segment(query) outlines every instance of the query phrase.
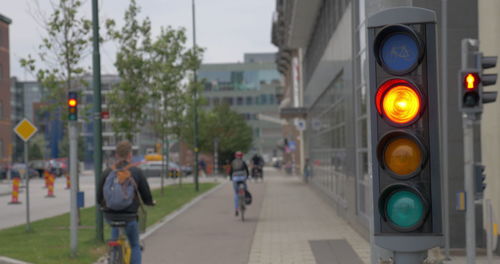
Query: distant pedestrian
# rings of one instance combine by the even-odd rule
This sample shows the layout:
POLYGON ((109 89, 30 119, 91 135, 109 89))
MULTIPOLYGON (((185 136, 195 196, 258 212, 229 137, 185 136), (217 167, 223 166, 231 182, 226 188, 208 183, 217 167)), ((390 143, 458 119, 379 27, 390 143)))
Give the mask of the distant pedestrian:
POLYGON ((308 158, 306 158, 304 164, 304 179, 306 183, 308 182, 310 177, 311 177, 311 171, 312 167, 311 169, 310 159, 308 158))
POLYGON ((198 162, 199 167, 199 171, 200 170, 203 177, 206 177, 206 166, 207 166, 205 161, 204 159, 200 159, 199 164, 198 162))
POLYGON ((225 173, 226 171, 226 176, 231 177, 230 173, 231 169, 231 165, 229 160, 226 160, 224 165, 225 173))

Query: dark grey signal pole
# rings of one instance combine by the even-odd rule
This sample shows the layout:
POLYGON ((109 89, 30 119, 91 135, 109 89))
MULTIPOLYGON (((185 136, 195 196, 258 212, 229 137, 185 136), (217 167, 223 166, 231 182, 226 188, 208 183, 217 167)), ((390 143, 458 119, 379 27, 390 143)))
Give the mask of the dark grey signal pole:
POLYGON ((100 62, 99 39, 99 31, 98 8, 98 0, 92 0, 93 33, 93 90, 94 94, 93 98, 94 118, 94 166, 95 182, 96 212, 96 240, 102 242, 104 241, 103 230, 103 217, 99 207, 97 204, 97 192, 101 178, 102 166, 102 134, 101 111, 101 75, 100 62))
MULTIPOLYGON (((198 90, 197 83, 197 68, 196 64, 193 70, 194 78, 193 76, 194 86, 194 92, 193 97, 194 101, 193 105, 194 109, 194 146, 195 158, 194 165, 195 169, 194 176, 195 190, 199 192, 199 182, 198 161, 199 157, 198 138, 198 118, 197 107, 198 93, 197 88, 198 90)), ((193 30, 193 47, 194 55, 197 56, 196 49, 196 33, 195 10, 195 0, 192 0, 192 8, 193 30)))

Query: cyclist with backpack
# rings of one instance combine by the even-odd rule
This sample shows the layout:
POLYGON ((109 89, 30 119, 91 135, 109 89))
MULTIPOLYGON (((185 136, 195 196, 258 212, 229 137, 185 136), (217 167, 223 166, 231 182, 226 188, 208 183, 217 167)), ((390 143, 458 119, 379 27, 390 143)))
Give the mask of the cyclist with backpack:
POLYGON ((244 154, 240 151, 235 152, 235 159, 231 162, 230 173, 230 178, 233 182, 234 194, 235 216, 239 216, 239 205, 238 188, 240 184, 243 184, 245 190, 247 191, 247 187, 246 180, 248 179, 249 173, 248 167, 246 163, 242 159, 244 154))
MULTIPOLYGON (((141 170, 130 163, 132 158, 132 145, 127 141, 122 141, 116 147, 116 158, 117 162, 111 168, 107 168, 103 173, 98 192, 98 202, 103 209, 104 214, 106 221, 127 221, 125 230, 131 249, 131 255, 130 264, 140 264, 142 260, 139 238, 138 215, 138 210, 142 203, 153 206, 155 204, 152 197, 149 185, 146 178, 141 170)), ((119 233, 118 228, 112 228, 112 239, 117 240, 119 233)))

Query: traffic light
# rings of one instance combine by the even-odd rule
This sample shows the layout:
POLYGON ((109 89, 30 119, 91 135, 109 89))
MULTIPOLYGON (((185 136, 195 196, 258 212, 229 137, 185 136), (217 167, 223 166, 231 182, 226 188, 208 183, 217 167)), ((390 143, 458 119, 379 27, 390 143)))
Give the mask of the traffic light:
POLYGON ((441 200, 441 187, 439 155, 439 146, 438 93, 436 57, 436 20, 434 11, 418 8, 397 8, 381 11, 368 19, 369 69, 370 75, 371 125, 374 218, 374 242, 379 246, 390 250, 404 252, 415 252, 442 245, 441 200))
POLYGON ((482 105, 480 93, 481 93, 480 88, 480 79, 478 71, 472 71, 464 70, 466 71, 461 71, 460 76, 460 80, 459 84, 461 84, 462 88, 462 108, 467 112, 482 112, 482 105))
POLYGON ((78 119, 78 112, 77 108, 78 106, 78 102, 77 93, 75 92, 69 92, 68 95, 68 102, 67 100, 68 108, 68 120, 73 121, 77 121, 78 119))
POLYGON ((462 55, 468 58, 473 58, 472 63, 468 64, 472 67, 463 69, 459 73, 459 82, 461 91, 459 100, 462 112, 469 113, 479 113, 483 112, 483 104, 496 102, 497 92, 492 91, 490 92, 484 91, 483 87, 496 84, 497 74, 487 74, 483 73, 484 69, 492 68, 496 66, 497 60, 497 56, 484 57, 482 53, 475 50, 469 50, 467 53, 462 55))
POLYGON ((485 182, 486 176, 484 172, 485 170, 485 166, 477 163, 475 163, 474 166, 474 178, 475 194, 477 199, 481 198, 484 191, 486 187, 486 183, 485 182))

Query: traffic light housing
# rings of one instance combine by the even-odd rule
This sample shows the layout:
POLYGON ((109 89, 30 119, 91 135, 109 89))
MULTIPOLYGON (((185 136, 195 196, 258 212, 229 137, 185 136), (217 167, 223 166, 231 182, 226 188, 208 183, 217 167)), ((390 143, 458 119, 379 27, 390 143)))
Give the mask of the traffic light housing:
POLYGON ((497 56, 489 56, 485 57, 482 53, 475 50, 469 50, 467 54, 462 54, 467 58, 472 58, 472 62, 469 64, 470 68, 462 69, 459 73, 459 84, 461 91, 459 94, 459 104, 462 112, 469 113, 483 113, 483 104, 495 102, 497 95, 497 91, 484 91, 484 86, 487 86, 496 84, 497 74, 487 74, 483 73, 483 69, 493 68, 496 66, 497 60, 497 56))
POLYGON ((497 74, 484 74, 482 70, 496 67, 497 61, 497 56, 485 56, 484 57, 482 53, 478 53, 477 56, 478 64, 481 68, 480 76, 481 80, 480 89, 481 87, 481 101, 483 104, 495 102, 497 97, 497 91, 484 91, 483 87, 486 86, 495 85, 497 80, 497 74))
POLYGON ((372 155, 374 226, 374 242, 379 246, 390 250, 408 252, 425 250, 443 244, 442 234, 441 185, 439 154, 439 118, 436 52, 436 17, 434 12, 426 9, 406 7, 384 10, 368 18, 368 31, 370 86, 370 104, 372 155))
POLYGON ((67 100, 68 108, 68 120, 71 121, 77 121, 78 119, 78 108, 77 110, 78 105, 78 101, 77 92, 69 92, 68 95, 68 102, 67 100))
POLYGON ((486 185, 485 181, 486 177, 485 170, 485 166, 481 164, 475 162, 474 167, 474 179, 475 193, 476 199, 478 199, 482 198, 486 185))

